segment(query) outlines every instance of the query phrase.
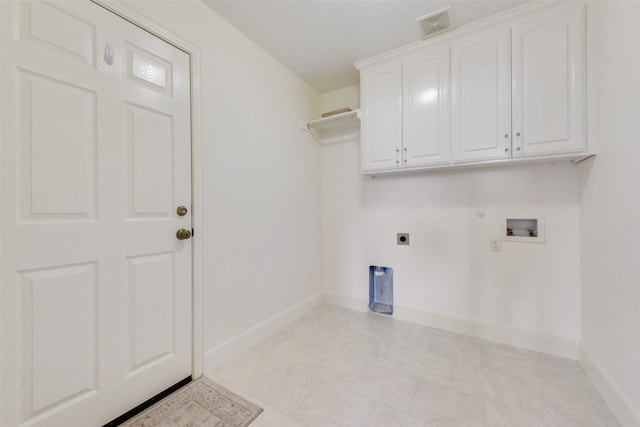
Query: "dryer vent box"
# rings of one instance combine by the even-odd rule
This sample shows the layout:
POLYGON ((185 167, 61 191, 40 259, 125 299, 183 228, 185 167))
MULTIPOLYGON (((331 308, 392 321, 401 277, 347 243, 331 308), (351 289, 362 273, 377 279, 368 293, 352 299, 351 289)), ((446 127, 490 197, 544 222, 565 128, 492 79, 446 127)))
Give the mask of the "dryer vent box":
POLYGON ((389 315, 393 315, 393 269, 389 267, 375 266, 369 266, 369 309, 371 312, 389 315))

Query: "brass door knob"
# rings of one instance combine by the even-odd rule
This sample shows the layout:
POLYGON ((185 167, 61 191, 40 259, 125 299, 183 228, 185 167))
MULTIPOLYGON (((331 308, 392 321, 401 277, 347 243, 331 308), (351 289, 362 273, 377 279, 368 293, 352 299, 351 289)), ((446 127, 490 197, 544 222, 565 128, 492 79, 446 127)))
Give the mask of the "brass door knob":
POLYGON ((185 216, 188 212, 188 209, 184 206, 179 206, 177 209, 177 215, 181 216, 185 216))
POLYGON ((177 230, 176 235, 177 239, 182 240, 186 240, 190 238, 191 236, 191 231, 183 228, 177 230))

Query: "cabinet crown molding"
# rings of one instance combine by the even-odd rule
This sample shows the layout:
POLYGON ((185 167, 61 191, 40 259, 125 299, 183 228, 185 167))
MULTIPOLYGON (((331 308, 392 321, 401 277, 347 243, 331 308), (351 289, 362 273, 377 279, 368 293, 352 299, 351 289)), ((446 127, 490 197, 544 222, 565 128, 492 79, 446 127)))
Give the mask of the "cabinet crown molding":
POLYGON ((512 9, 473 22, 425 40, 420 40, 380 54, 355 62, 354 65, 359 71, 374 66, 415 53, 427 48, 449 42, 458 38, 470 35, 476 32, 501 26, 509 27, 515 20, 524 19, 532 14, 549 10, 557 10, 559 11, 579 5, 586 5, 587 1, 581 0, 562 2, 547 0, 533 1, 512 9))

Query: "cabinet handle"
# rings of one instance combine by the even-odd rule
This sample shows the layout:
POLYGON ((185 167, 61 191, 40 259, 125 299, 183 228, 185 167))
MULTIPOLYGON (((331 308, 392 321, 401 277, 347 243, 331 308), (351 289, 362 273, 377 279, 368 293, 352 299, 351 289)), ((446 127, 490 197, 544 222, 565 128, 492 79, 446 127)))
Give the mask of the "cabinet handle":
POLYGON ((520 151, 521 149, 521 147, 517 147, 517 151, 520 151))
POLYGON ((504 151, 507 152, 509 151, 509 148, 505 148, 504 151))
POLYGON ((508 132, 507 134, 504 135, 505 138, 508 138, 509 136, 508 132))
POLYGON ((518 137, 522 136, 521 135, 521 133, 519 132, 515 135, 518 137))

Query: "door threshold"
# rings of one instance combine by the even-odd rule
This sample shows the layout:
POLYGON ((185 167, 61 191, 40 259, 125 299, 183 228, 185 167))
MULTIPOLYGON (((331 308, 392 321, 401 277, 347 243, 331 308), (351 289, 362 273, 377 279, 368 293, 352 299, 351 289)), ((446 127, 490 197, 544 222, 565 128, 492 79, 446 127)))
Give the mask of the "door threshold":
POLYGON ((147 400, 139 405, 107 423, 101 427, 113 427, 118 426, 143 411, 157 402, 168 396, 192 381, 192 376, 189 376, 147 400))

